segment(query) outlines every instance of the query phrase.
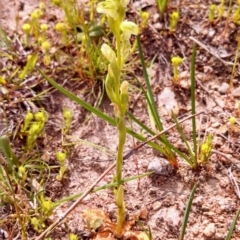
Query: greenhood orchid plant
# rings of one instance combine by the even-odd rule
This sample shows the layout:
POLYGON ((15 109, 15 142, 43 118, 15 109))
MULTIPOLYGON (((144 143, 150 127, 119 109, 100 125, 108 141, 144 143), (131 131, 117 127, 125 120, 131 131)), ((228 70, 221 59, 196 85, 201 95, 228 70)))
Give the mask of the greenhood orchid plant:
POLYGON ((122 182, 122 175, 123 153, 126 136, 125 114, 128 106, 128 91, 129 83, 124 80, 121 84, 121 72, 127 59, 131 52, 131 47, 130 38, 132 34, 137 36, 138 32, 138 26, 134 23, 130 21, 124 20, 125 16, 126 8, 130 0, 106 0, 97 4, 97 11, 106 15, 109 27, 114 36, 115 44, 115 51, 109 45, 105 44, 102 45, 101 50, 103 54, 109 63, 108 67, 108 71, 105 82, 106 91, 112 103, 117 124, 118 132, 118 151, 116 159, 116 178, 118 185, 115 195, 118 209, 117 216, 117 224, 116 235, 121 237, 124 221, 125 210, 124 201, 124 192, 122 182))

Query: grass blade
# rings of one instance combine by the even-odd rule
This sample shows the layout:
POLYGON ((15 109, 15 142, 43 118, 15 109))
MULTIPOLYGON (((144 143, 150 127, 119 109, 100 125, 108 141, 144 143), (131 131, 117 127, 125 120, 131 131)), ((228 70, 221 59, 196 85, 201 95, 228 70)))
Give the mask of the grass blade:
MULTIPOLYGON (((195 100, 195 83, 196 85, 195 76, 195 71, 196 53, 196 45, 194 45, 192 54, 191 65, 191 109, 193 115, 196 113, 195 100)), ((196 118, 194 115, 192 119, 192 126, 194 150, 195 157, 194 160, 195 160, 194 163, 196 169, 198 165, 197 156, 198 158, 197 149, 197 141, 196 124, 196 118)))
POLYGON ((150 82, 146 68, 146 65, 144 59, 141 45, 139 36, 137 36, 137 41, 140 58, 143 70, 143 73, 147 87, 147 95, 145 95, 147 101, 152 113, 156 124, 159 131, 162 131, 163 129, 162 124, 159 117, 156 106, 153 96, 153 93, 151 87, 150 82))
POLYGON ((228 233, 225 239, 226 240, 230 240, 234 230, 236 224, 240 213, 240 208, 237 212, 231 225, 228 233))
POLYGON ((0 136, 0 148, 2 151, 7 162, 7 168, 9 172, 7 173, 12 173, 15 165, 17 168, 20 164, 18 159, 13 152, 10 143, 9 138, 6 136, 0 136))
MULTIPOLYGON (((99 109, 93 107, 89 104, 81 99, 77 97, 73 94, 58 84, 52 79, 48 77, 39 69, 38 69, 41 75, 54 87, 66 96, 70 98, 72 100, 79 104, 83 107, 89 111, 93 113, 104 120, 110 124, 114 126, 116 126, 116 121, 112 118, 108 116, 102 112, 98 110, 99 109)), ((147 139, 143 136, 139 134, 128 128, 127 129, 127 133, 141 141, 146 141, 147 139)), ((161 147, 157 144, 153 142, 150 142, 147 144, 161 152, 161 147)))
MULTIPOLYGON (((54 207, 56 207, 65 202, 73 200, 81 196, 84 193, 79 193, 66 197, 63 198, 54 203, 54 207)), ((154 172, 149 172, 135 176, 123 179, 121 183, 123 184, 134 180, 142 178, 148 176, 149 176, 154 172)), ((98 192, 98 191, 106 189, 111 188, 118 186, 118 182, 111 182, 113 183, 106 184, 102 186, 94 188, 92 191, 93 192, 98 192)))
POLYGON ((174 121, 176 124, 177 129, 181 137, 187 148, 192 160, 191 162, 192 162, 191 166, 193 166, 195 157, 194 153, 192 151, 191 147, 188 142, 182 128, 178 122, 178 121, 174 113, 172 111, 172 116, 174 121))
POLYGON ((91 105, 77 97, 73 94, 62 87, 53 80, 45 75, 40 69, 38 69, 41 75, 52 85, 58 90, 62 93, 68 97, 72 100, 79 104, 86 109, 106 121, 112 125, 116 126, 116 121, 112 118, 108 116, 102 112, 98 110, 98 109, 91 106, 91 105))
POLYGON ((186 210, 185 211, 182 227, 180 236, 179 240, 184 240, 184 237, 187 224, 191 208, 194 195, 197 187, 197 183, 196 182, 192 190, 188 201, 186 210))
POLYGON ((3 45, 7 46, 7 48, 11 51, 13 50, 11 44, 11 43, 6 34, 0 25, 0 46, 3 47, 5 46, 3 45))
MULTIPOLYGON (((158 130, 161 131, 163 130, 163 126, 158 113, 156 105, 154 100, 153 93, 152 91, 150 82, 146 68, 146 65, 144 60, 143 53, 139 36, 137 36, 137 41, 139 53, 140 58, 143 70, 143 73, 147 87, 147 93, 148 94, 144 93, 147 101, 148 103, 149 108, 151 112, 150 117, 152 116, 156 125, 158 130)), ((170 163, 177 169, 178 168, 178 164, 175 156, 171 149, 170 144, 165 134, 163 134, 159 139, 165 140, 164 141, 166 145, 166 148, 164 148, 164 153, 163 153, 167 158, 170 163)))

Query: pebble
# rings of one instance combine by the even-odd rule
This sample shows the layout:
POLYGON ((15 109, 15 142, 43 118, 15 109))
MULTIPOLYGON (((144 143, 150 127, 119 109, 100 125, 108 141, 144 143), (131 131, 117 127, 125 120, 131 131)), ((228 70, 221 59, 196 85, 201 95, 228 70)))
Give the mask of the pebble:
POLYGON ((162 204, 163 203, 159 201, 155 201, 152 206, 152 209, 155 211, 159 210, 161 208, 162 204))
POLYGON ((216 122, 211 125, 213 128, 216 128, 220 126, 220 123, 218 122, 216 122))
POLYGON ((225 82, 224 81, 218 89, 218 91, 222 94, 228 93, 227 92, 230 86, 228 83, 225 82))
POLYGON ((158 22, 160 18, 160 14, 159 13, 155 13, 153 16, 153 21, 154 23, 158 22))
POLYGON ((217 96, 216 101, 219 107, 224 108, 225 106, 225 102, 221 99, 218 97, 217 96))
POLYGON ((163 158, 156 157, 149 163, 148 167, 148 171, 154 171, 154 175, 155 174, 162 176, 168 177, 169 176, 173 173, 174 169, 173 168, 167 160, 163 158))
POLYGON ((141 209, 139 216, 139 219, 144 220, 146 220, 148 215, 148 212, 146 208, 142 208, 144 209, 141 209))
POLYGON ((161 30, 163 27, 161 23, 158 22, 154 24, 153 27, 157 30, 161 30))
POLYGON ((216 31, 215 29, 211 28, 208 33, 209 38, 210 37, 213 37, 215 35, 216 31))
POLYGON ((210 225, 209 223, 203 231, 203 234, 207 237, 212 237, 215 233, 216 232, 215 225, 214 223, 210 223, 210 225))
POLYGON ((233 96, 236 97, 240 97, 240 87, 236 88, 233 92, 233 96))

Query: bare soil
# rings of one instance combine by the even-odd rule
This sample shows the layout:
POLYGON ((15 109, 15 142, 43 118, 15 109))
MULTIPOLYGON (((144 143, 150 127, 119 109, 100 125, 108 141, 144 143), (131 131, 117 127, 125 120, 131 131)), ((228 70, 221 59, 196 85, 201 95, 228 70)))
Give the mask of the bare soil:
MULTIPOLYGON (((235 215, 240 206, 239 182, 240 184, 239 117, 240 113, 237 105, 240 95, 240 77, 239 60, 236 70, 232 88, 229 83, 237 45, 237 37, 240 33, 239 27, 225 17, 215 21, 212 25, 208 21, 208 7, 212 1, 174 1, 170 2, 162 21, 160 21, 154 1, 133 1, 127 15, 130 19, 136 17, 136 13, 140 8, 150 12, 150 21, 148 26, 141 35, 146 60, 150 60, 156 55, 156 59, 151 73, 152 77, 152 86, 159 111, 164 127, 170 126, 173 122, 171 116, 172 108, 179 118, 190 114, 190 64, 193 45, 197 44, 196 74, 197 84, 196 89, 197 111, 205 111, 198 119, 198 127, 199 135, 203 136, 207 131, 214 134, 213 152, 207 164, 194 171, 186 162, 178 158, 179 170, 167 176, 154 175, 126 183, 125 188, 125 201, 128 218, 145 211, 146 215, 142 220, 144 224, 150 226, 155 240, 174 240, 179 238, 184 213, 190 193, 195 183, 199 183, 195 194, 186 232, 185 239, 212 240, 220 240, 224 239, 235 215), (178 85, 173 85, 171 59, 172 55, 184 57, 184 63, 179 70, 181 79, 178 85), (180 20, 175 33, 168 33, 168 14, 180 7, 180 20), (229 129, 228 118, 233 115, 237 120, 234 129, 229 129)), ((116 129, 94 116, 85 121, 89 115, 85 110, 61 94, 55 91, 47 94, 42 103, 49 115, 49 120, 46 127, 46 135, 43 145, 43 153, 49 153, 48 159, 49 163, 54 164, 54 153, 61 145, 61 136, 62 112, 63 106, 72 109, 74 114, 72 127, 69 136, 69 142, 74 143, 68 158, 68 173, 64 180, 60 182, 56 180, 57 172, 52 172, 46 186, 47 195, 54 201, 70 195, 82 192, 103 173, 114 160, 114 156, 83 142, 85 140, 107 149, 113 153, 117 152, 117 133, 116 129)), ((115 218, 116 208, 112 190, 108 189, 89 194, 81 204, 70 213, 66 220, 51 233, 52 239, 67 239, 68 232, 78 233, 79 239, 83 239, 87 232, 85 224, 82 219, 82 210, 89 208, 99 208, 110 214, 110 218, 115 218)), ((33 0, 22 3, 2 0, 0 4, 0 21, 1 25, 12 39, 15 33, 16 17, 19 16, 19 25, 27 19, 31 11, 38 5, 38 1, 33 0)), ((147 146, 142 148, 132 157, 125 162, 123 168, 124 178, 147 172, 149 164, 153 161, 160 161, 161 156, 147 146)), ((130 112, 140 120, 150 126, 146 103, 140 89, 136 90, 133 80, 133 86, 130 90, 130 112)), ((88 87, 83 84, 67 84, 68 89, 94 105, 95 98, 90 94, 86 94, 88 87)), ((13 122, 13 127, 15 130, 28 109, 23 104, 14 114, 10 111, 6 111, 13 122)), ((177 131, 173 129, 168 134, 170 141, 181 150, 186 151, 177 131)), ((69 202, 58 206, 50 220, 53 221, 62 215, 73 202, 69 202)), ((106 95, 99 108, 113 117, 112 109, 106 95)), ((131 150, 138 142, 128 135, 125 151, 131 150)), ((240 239, 240 221, 238 221, 232 239, 240 239)), ((114 171, 103 179, 99 185, 111 183, 114 171)), ((183 125, 191 140, 191 120, 183 125)), ((68 78, 67 73, 62 78, 58 75, 56 81, 62 83, 68 78)), ((139 67, 133 70, 143 79, 142 71, 139 67)), ((9 212, 3 208, 0 219, 6 217, 9 212)), ((11 226, 0 226, 6 232, 11 232, 11 226)), ((140 130, 137 126, 133 125, 135 132, 140 130)), ((57 14, 52 7, 51 14, 57 14)), ((127 121, 129 128, 131 123, 127 121)))

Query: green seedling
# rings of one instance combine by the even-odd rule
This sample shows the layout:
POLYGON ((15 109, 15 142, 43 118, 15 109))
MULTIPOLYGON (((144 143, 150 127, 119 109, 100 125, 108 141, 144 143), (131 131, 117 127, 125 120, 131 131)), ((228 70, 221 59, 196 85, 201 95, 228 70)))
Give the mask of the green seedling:
POLYGON ((26 182, 24 181, 28 178, 27 177, 26 167, 22 165, 22 167, 21 165, 18 169, 18 175, 20 179, 24 182, 26 182))
POLYGON ((69 236, 69 240, 78 240, 78 236, 72 233, 70 233, 69 236))
POLYGON ((106 91, 112 103, 118 130, 118 151, 116 159, 116 175, 115 177, 118 183, 117 189, 115 193, 116 203, 118 208, 117 215, 117 224, 116 235, 121 237, 124 221, 125 208, 124 199, 124 191, 122 183, 122 174, 123 154, 126 137, 126 129, 125 116, 128 104, 128 93, 129 83, 126 81, 120 82, 121 78, 121 72, 126 61, 129 56, 131 48, 130 38, 132 34, 137 35, 138 33, 138 28, 135 23, 125 20, 125 13, 128 1, 110 0, 100 2, 97 6, 97 11, 106 15, 108 19, 108 25, 115 38, 116 46, 115 52, 108 44, 102 44, 101 50, 104 56, 109 61, 108 72, 105 82, 106 91))
POLYGON ((215 4, 211 4, 209 7, 209 15, 208 19, 210 23, 214 21, 216 17, 216 13, 217 7, 215 4))
POLYGON ((42 9, 38 8, 36 9, 31 13, 30 20, 31 30, 31 34, 34 35, 35 39, 38 39, 40 32, 39 27, 40 23, 39 25, 39 19, 43 16, 43 12, 42 9))
POLYGON ((171 58, 171 60, 173 68, 173 81, 174 83, 178 83, 179 81, 179 74, 178 69, 180 65, 181 65, 184 60, 183 58, 176 56, 175 56, 171 58))
POLYGON ((39 212, 36 212, 35 216, 32 216, 30 219, 31 223, 33 227, 36 232, 41 232, 46 226, 45 222, 52 214, 54 207, 54 203, 49 199, 45 199, 44 195, 42 193, 39 198, 39 212))
POLYGON ((48 25, 44 23, 40 25, 41 35, 42 38, 45 42, 46 38, 46 33, 48 29, 48 25))
POLYGON ((141 32, 147 25, 147 24, 149 17, 149 12, 144 11, 140 11, 140 16, 141 20, 139 28, 139 32, 141 32))
POLYGON ((168 2, 168 0, 156 0, 157 5, 160 15, 161 20, 163 17, 163 15, 166 9, 168 2))
POLYGON ((34 55, 28 55, 27 62, 26 66, 24 68, 19 75, 19 79, 22 81, 25 77, 27 74, 27 73, 31 72, 34 68, 36 64, 38 58, 38 54, 36 53, 32 54, 34 55))
POLYGON ((171 14, 170 15, 170 32, 174 32, 176 29, 177 23, 178 25, 179 17, 179 11, 176 11, 171 14))
MULTIPOLYGON (((43 61, 46 66, 48 66, 50 63, 51 59, 50 52, 51 46, 49 42, 50 41, 45 40, 47 41, 43 41, 41 45, 42 50, 44 54, 43 61)), ((43 40, 42 38, 41 40, 43 40)))
POLYGON ((212 134, 208 134, 206 141, 200 145, 199 161, 202 163, 206 163, 208 160, 211 154, 212 148, 213 135, 212 134))
POLYGON ((59 161, 60 167, 58 176, 57 177, 56 176, 57 180, 62 180, 67 169, 66 162, 66 153, 62 152, 57 152, 56 155, 57 160, 59 161))
POLYGON ((234 11, 232 18, 233 22, 239 25, 240 25, 240 3, 238 6, 234 11))
POLYGON ((221 0, 221 2, 218 8, 218 16, 221 18, 223 16, 224 12, 224 6, 225 0, 221 0))
POLYGON ((21 133, 23 134, 27 134, 27 139, 26 148, 27 150, 31 150, 34 146, 38 137, 42 134, 44 127, 45 123, 47 120, 47 116, 45 111, 43 110, 42 110, 38 112, 34 114, 33 114, 30 112, 27 113, 24 119, 24 122, 21 128, 21 133))
POLYGON ((33 112, 32 114, 29 110, 25 116, 24 121, 24 122, 21 128, 21 132, 26 132, 28 129, 30 125, 31 124, 34 117, 33 112))
POLYGON ((64 124, 63 133, 64 135, 67 134, 70 129, 72 122, 72 111, 66 108, 63 109, 64 124))
POLYGON ((228 119, 228 123, 230 132, 234 132, 235 128, 236 118, 232 116, 228 119))
POLYGON ((55 25, 55 29, 61 36, 61 40, 64 45, 68 43, 67 28, 65 24, 60 22, 59 22, 55 25))
POLYGON ((236 122, 236 118, 232 116, 231 116, 228 121, 230 125, 230 126, 234 126, 234 125, 236 122))
POLYGON ((31 25, 29 23, 25 23, 24 25, 23 23, 22 30, 26 36, 26 38, 24 42, 27 44, 28 44, 30 37, 31 29, 31 25))

